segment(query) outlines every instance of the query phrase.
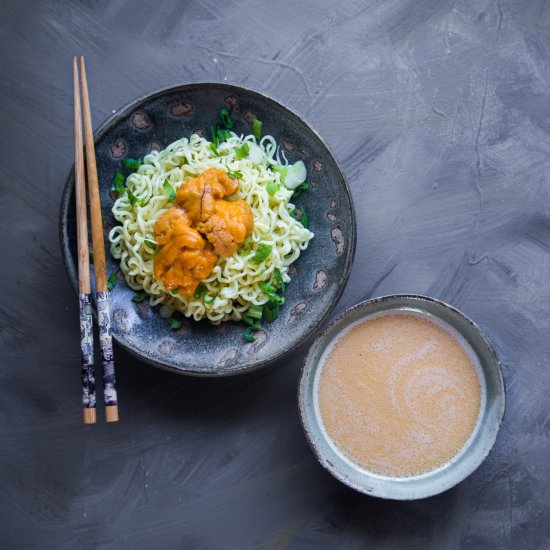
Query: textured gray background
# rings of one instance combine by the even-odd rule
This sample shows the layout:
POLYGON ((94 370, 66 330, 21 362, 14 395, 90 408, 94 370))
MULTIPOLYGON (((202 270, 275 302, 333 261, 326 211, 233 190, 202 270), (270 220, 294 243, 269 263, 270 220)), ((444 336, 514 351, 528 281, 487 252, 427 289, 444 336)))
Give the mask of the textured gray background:
POLYGON ((550 421, 549 416, 550 370, 550 4, 537 0, 451 2, 446 0, 222 2, 173 0, 147 3, 124 0, 79 2, 2 0, 0 11, 1 226, 2 230, 0 316, 0 546, 4 548, 201 549, 358 548, 548 548, 550 544, 550 421), (77 302, 64 272, 58 244, 58 206, 64 180, 72 162, 71 55, 86 54, 95 126, 126 101, 162 86, 194 80, 226 81, 263 90, 298 111, 326 138, 349 178, 358 216, 358 246, 353 274, 337 311, 370 296, 399 292, 426 293, 459 307, 485 329, 501 357, 508 398, 504 424, 492 455, 468 480, 446 493, 424 501, 397 503, 360 496, 338 483, 317 464, 302 435, 296 412, 295 394, 302 353, 262 374, 226 380, 198 380, 179 377, 144 366, 119 350, 117 357, 122 420, 116 425, 81 426, 77 302))

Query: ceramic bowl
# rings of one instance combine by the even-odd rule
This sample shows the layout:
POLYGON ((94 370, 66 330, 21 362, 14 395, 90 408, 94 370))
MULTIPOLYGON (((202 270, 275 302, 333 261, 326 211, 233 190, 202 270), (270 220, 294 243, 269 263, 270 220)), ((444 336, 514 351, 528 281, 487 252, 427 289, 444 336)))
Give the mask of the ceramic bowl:
MULTIPOLYGON (((197 83, 167 88, 134 100, 113 114, 95 133, 95 141, 105 241, 109 231, 116 223, 111 212, 113 201, 109 193, 115 173, 121 169, 121 160, 126 157, 140 158, 154 149, 161 150, 177 139, 197 132, 209 137, 210 126, 218 121, 219 109, 224 106, 230 108, 237 133, 250 134, 253 116, 262 120, 264 133, 272 135, 282 147, 289 162, 304 160, 311 188, 294 202, 305 208, 310 218, 310 227, 316 236, 291 269, 292 280, 285 291, 286 302, 278 319, 272 323, 265 323, 253 343, 246 343, 242 337, 244 325, 230 322, 217 326, 204 322, 187 321, 178 332, 172 331, 156 310, 151 310, 147 303, 135 304, 130 301, 134 293, 125 283, 116 261, 107 253, 107 272, 118 274, 118 283, 110 294, 113 334, 115 341, 145 362, 179 373, 204 376, 223 376, 247 372, 272 364, 288 355, 307 339, 325 320, 337 302, 349 277, 354 255, 356 234, 355 218, 348 186, 339 165, 319 135, 298 115, 271 98, 251 90, 227 84, 197 83)), ((73 286, 77 287, 74 175, 71 170, 62 197, 60 220, 61 246, 66 267, 73 286)))
POLYGON ((307 440, 320 463, 338 479, 353 489, 372 496, 400 500, 409 500, 423 498, 437 494, 451 488, 469 475, 480 465, 494 445, 505 409, 505 393, 502 375, 496 354, 487 338, 476 324, 456 309, 447 304, 427 297, 411 295, 394 295, 362 302, 344 312, 314 341, 306 357, 300 380, 298 394, 300 416, 307 440), (392 311, 414 312, 441 322, 455 329, 465 340, 477 358, 481 367, 480 380, 482 395, 480 415, 472 435, 460 452, 447 463, 433 471, 416 476, 404 477, 390 477, 371 472, 354 463, 339 450, 323 429, 318 406, 317 391, 323 353, 340 334, 353 323, 365 320, 376 313, 392 311))

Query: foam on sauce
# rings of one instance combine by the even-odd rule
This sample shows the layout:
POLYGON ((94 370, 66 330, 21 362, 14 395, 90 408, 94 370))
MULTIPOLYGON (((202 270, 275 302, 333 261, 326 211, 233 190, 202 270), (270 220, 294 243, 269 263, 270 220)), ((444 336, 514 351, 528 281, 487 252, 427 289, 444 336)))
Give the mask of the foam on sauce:
POLYGON ((415 476, 438 468, 450 460, 462 449, 474 430, 480 412, 482 397, 479 376, 472 356, 451 330, 421 315, 404 311, 379 314, 354 325, 340 336, 324 354, 318 380, 318 408, 326 433, 340 451, 351 461, 372 472, 393 477, 415 476))

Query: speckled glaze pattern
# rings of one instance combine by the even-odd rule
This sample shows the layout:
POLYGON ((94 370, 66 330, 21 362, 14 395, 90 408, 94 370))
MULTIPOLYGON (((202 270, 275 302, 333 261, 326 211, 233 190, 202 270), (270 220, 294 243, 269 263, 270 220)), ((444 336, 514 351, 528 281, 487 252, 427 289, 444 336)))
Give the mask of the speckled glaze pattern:
POLYGON ((96 408, 95 380, 93 346, 93 320, 90 294, 82 293, 79 296, 81 355, 82 398, 82 405, 86 408, 96 408))
POLYGON ((505 411, 505 389, 499 362, 492 345, 478 326, 460 311, 441 301, 418 295, 390 295, 362 302, 345 311, 320 334, 310 348, 304 362, 298 389, 298 398, 300 417, 308 443, 322 466, 343 483, 358 491, 369 495, 388 499, 403 500, 421 499, 438 494, 456 485, 476 470, 485 459, 495 443, 505 411), (321 426, 322 422, 316 404, 318 398, 315 388, 315 380, 324 350, 348 327, 358 321, 366 320, 369 316, 386 311, 413 311, 440 321, 456 330, 467 342, 480 364, 480 383, 485 396, 478 421, 471 437, 458 454, 439 468, 421 475, 408 477, 391 477, 372 473, 349 460, 332 445, 321 426))
POLYGON ((114 361, 111 328, 111 320, 109 302, 109 292, 97 292, 96 296, 99 330, 99 338, 102 363, 104 402, 106 406, 117 405, 117 397, 114 361))
MULTIPOLYGON (((230 109, 237 133, 250 134, 252 120, 256 117, 263 121, 263 133, 274 136, 290 162, 304 160, 311 188, 294 202, 307 210, 315 237, 290 270, 291 280, 285 293, 286 302, 279 318, 274 323, 265 323, 252 344, 242 339, 243 324, 229 322, 215 327, 206 322, 187 321, 178 331, 172 331, 156 310, 152 310, 147 303, 134 304, 131 300, 134 293, 125 283, 116 261, 107 255, 107 271, 117 273, 118 283, 110 294, 113 338, 130 351, 151 364, 186 374, 209 376, 231 375, 259 369, 287 355, 305 341, 327 317, 339 299, 350 273, 355 249, 356 232, 354 212, 346 180, 338 164, 323 141, 303 119, 276 101, 256 92, 232 85, 197 83, 164 89, 134 101, 114 114, 95 132, 96 151, 105 240, 109 231, 116 223, 111 212, 113 201, 109 193, 114 174, 121 169, 121 158, 139 158, 153 150, 160 150, 177 139, 196 133, 207 135, 212 124, 217 122, 219 109, 224 106, 230 109)), ((74 176, 71 172, 63 194, 61 212, 61 237, 64 260, 72 282, 76 285, 76 233, 74 215, 74 176)))

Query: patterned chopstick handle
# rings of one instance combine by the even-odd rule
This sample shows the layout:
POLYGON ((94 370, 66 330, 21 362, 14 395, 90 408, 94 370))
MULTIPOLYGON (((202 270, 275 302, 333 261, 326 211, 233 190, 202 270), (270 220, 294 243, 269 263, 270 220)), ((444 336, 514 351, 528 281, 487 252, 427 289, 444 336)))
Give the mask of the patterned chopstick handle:
POLYGON ((84 408, 94 409, 96 406, 95 379, 93 349, 93 328, 91 298, 90 294, 79 294, 80 314, 81 363, 82 389, 82 404, 84 408))
POLYGON ((105 406, 117 405, 117 396, 114 363, 111 330, 110 311, 108 297, 108 292, 96 292, 99 329, 99 336, 102 359, 104 395, 105 406))

